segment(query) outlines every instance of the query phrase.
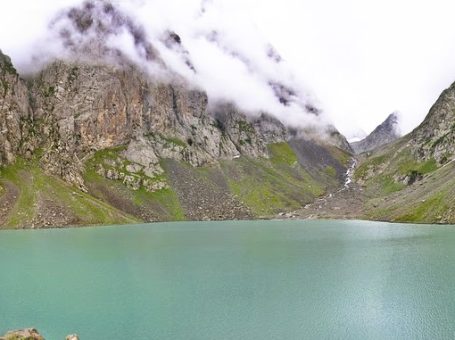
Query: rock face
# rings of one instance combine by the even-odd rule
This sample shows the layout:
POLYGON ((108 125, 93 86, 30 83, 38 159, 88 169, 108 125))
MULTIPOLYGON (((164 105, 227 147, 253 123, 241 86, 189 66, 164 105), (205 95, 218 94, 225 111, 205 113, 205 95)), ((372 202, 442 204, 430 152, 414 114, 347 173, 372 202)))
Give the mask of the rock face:
MULTIPOLYGON (((120 223, 134 216, 147 221, 184 219, 227 219, 250 218, 265 210, 255 197, 250 197, 236 181, 242 178, 254 190, 258 185, 252 185, 259 173, 273 185, 273 195, 278 196, 284 182, 291 191, 299 184, 316 181, 317 185, 306 185, 303 193, 292 196, 295 202, 313 198, 330 185, 336 185, 331 176, 306 176, 303 169, 314 168, 305 164, 283 161, 289 155, 276 155, 285 146, 279 145, 274 150, 270 145, 285 144, 293 140, 293 145, 310 142, 331 153, 333 147, 349 152, 350 148, 345 138, 332 127, 319 131, 290 128, 266 112, 246 113, 230 102, 210 103, 206 92, 195 87, 179 77, 155 78, 125 57, 117 54, 115 61, 109 59, 89 61, 85 58, 54 61, 26 80, 20 78, 7 56, 0 55, 0 83, 4 93, 0 98, 0 168, 12 164, 19 157, 21 169, 13 180, 0 178, 5 194, 0 197, 0 223, 10 223, 14 204, 19 203, 20 187, 25 183, 17 180, 19 176, 32 186, 38 177, 28 170, 33 169, 47 178, 34 187, 34 204, 22 207, 20 226, 82 224, 85 217, 81 213, 80 204, 96 205, 95 209, 107 209, 106 213, 94 214, 89 223, 117 222, 118 216, 122 215, 120 223), (58 202, 47 183, 56 177, 63 180, 68 187, 79 189, 89 195, 80 195, 74 191, 65 202, 58 202), (7 194, 15 199, 9 204, 2 204, 7 194), (198 172, 200 167, 212 169, 206 173, 198 172), (248 204, 237 196, 241 194, 248 200, 248 204), (253 215, 250 205, 257 210, 253 215)), ((344 161, 339 167, 325 161, 313 169, 344 173, 344 161)))
POLYGON ((28 119, 30 119, 29 112, 29 107, 28 90, 24 83, 20 78, 12 64, 10 58, 3 54, 0 49, 0 166, 14 161, 16 156, 21 151, 21 143, 28 132, 24 128, 28 119))
POLYGON ((415 129, 411 134, 412 143, 408 144, 411 146, 414 155, 418 158, 426 160, 433 158, 439 163, 443 164, 454 159, 455 151, 455 83, 444 91, 430 110, 430 112, 420 126, 415 129))
POLYGON ((240 154, 253 157, 267 157, 266 145, 273 141, 285 141, 288 137, 287 131, 280 122, 271 118, 258 119, 254 122, 250 120, 233 105, 220 105, 210 112, 207 107, 208 100, 205 92, 192 88, 183 82, 168 84, 150 79, 131 64, 118 66, 55 62, 42 71, 31 83, 32 109, 32 129, 37 132, 30 148, 32 153, 37 147, 45 150, 42 159, 43 168, 82 188, 84 183, 79 175, 83 169, 83 159, 94 151, 122 146, 127 146, 123 153, 124 159, 132 163, 131 168, 142 169, 150 179, 164 172, 159 164, 160 159, 168 158, 187 162, 194 166, 212 164, 223 159, 232 159, 240 154))
MULTIPOLYGON (((29 90, 17 74, 8 58, 2 55, 2 81, 4 92, 0 108, 0 120, 3 131, 0 141, 0 159, 3 164, 11 163, 17 154, 26 157, 42 151, 41 165, 48 173, 56 175, 84 190, 85 186, 81 175, 84 170, 84 160, 95 151, 125 146, 122 157, 129 165, 130 173, 142 173, 145 177, 145 187, 162 188, 161 184, 149 186, 146 181, 163 173, 159 160, 166 158, 187 162, 193 166, 201 166, 235 158, 241 155, 252 157, 268 158, 267 144, 288 141, 293 135, 280 121, 264 113, 254 118, 249 118, 230 103, 216 105, 209 108, 207 94, 203 91, 193 88, 182 80, 177 80, 167 83, 148 77, 136 66, 126 61, 116 65, 97 63, 55 61, 28 81, 29 90)), ((100 168, 99 173, 103 173, 106 178, 123 180, 129 185, 137 189, 142 185, 126 175, 100 168)), ((334 130, 329 136, 335 136, 338 144, 341 135, 334 130)), ((339 147, 350 147, 342 141, 339 147)))
POLYGON ((351 146, 355 153, 359 154, 362 153, 372 151, 382 146, 392 142, 396 140, 400 137, 398 126, 398 117, 396 113, 392 113, 385 121, 375 128, 373 132, 364 139, 358 142, 351 143, 351 146))
POLYGON ((27 328, 29 329, 11 331, 7 333, 3 336, 0 336, 0 340, 44 340, 44 337, 40 335, 38 331, 36 329, 32 328, 27 328))

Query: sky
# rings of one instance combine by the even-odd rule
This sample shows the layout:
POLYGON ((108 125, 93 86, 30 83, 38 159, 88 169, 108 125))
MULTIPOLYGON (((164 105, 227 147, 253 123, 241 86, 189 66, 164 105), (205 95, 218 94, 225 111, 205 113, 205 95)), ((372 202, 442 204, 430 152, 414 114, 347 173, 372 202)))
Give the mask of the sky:
MULTIPOLYGON (((455 81, 455 31, 452 24, 455 2, 447 0, 419 1, 403 0, 383 0, 379 1, 359 0, 204 0, 214 13, 203 20, 194 20, 202 0, 132 0, 117 2, 141 21, 150 23, 150 35, 166 25, 176 29, 188 43, 188 48, 197 60, 196 64, 201 70, 200 80, 217 96, 226 90, 226 83, 240 79, 235 86, 228 88, 234 98, 246 104, 252 97, 247 88, 255 93, 256 102, 270 108, 275 107, 268 102, 266 89, 260 83, 267 77, 275 77, 304 91, 312 98, 341 132, 349 139, 361 137, 370 132, 392 112, 400 111, 402 132, 407 133, 421 122, 442 91, 455 81), (205 32, 214 24, 222 31, 230 31, 223 38, 223 43, 236 48, 262 68, 260 72, 247 72, 235 61, 209 46, 197 36, 197 32, 205 32), (268 66, 258 53, 259 45, 251 42, 253 31, 261 36, 260 41, 269 41, 286 61, 285 67, 276 69, 268 66), (225 71, 210 61, 215 58, 225 58, 225 71)), ((48 47, 39 43, 48 35, 48 25, 59 9, 80 2, 76 0, 45 0, 35 1, 17 0, 4 3, 0 12, 0 49, 11 56, 15 64, 23 67, 30 62, 31 55, 48 47)))

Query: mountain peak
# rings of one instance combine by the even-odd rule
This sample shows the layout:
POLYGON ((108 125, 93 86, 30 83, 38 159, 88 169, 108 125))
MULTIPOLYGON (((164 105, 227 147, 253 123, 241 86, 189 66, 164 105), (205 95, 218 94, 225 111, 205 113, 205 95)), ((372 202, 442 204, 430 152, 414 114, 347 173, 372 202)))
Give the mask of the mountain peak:
POLYGON ((401 135, 399 128, 399 114, 396 112, 394 112, 388 116, 385 121, 376 127, 367 137, 360 141, 351 144, 354 151, 359 154, 365 152, 372 151, 384 145, 392 142, 399 138, 401 135))

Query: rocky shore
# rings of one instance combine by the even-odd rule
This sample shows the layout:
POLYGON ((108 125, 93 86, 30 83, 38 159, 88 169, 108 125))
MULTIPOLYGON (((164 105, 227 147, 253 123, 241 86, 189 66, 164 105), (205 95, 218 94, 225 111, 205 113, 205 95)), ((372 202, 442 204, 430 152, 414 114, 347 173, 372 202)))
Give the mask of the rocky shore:
MULTIPOLYGON (((28 329, 16 330, 7 332, 4 336, 0 336, 0 340, 45 340, 45 338, 41 335, 37 329, 33 328, 26 328, 28 329)), ((74 334, 73 334, 66 336, 65 340, 79 340, 79 339, 78 335, 74 334)))

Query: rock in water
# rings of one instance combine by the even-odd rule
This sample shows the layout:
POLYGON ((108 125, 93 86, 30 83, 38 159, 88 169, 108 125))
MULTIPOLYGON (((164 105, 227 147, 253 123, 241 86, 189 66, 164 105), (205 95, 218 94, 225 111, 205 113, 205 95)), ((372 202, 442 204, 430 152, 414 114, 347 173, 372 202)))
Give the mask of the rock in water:
POLYGON ((27 329, 11 331, 5 334, 4 336, 0 337, 0 340, 44 340, 44 337, 40 335, 38 331, 36 329, 32 328, 27 328, 27 329))
POLYGON ((77 334, 70 334, 72 335, 68 335, 66 338, 66 340, 79 340, 79 338, 77 334))

